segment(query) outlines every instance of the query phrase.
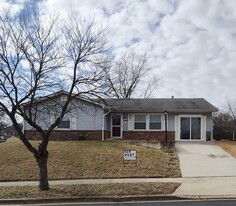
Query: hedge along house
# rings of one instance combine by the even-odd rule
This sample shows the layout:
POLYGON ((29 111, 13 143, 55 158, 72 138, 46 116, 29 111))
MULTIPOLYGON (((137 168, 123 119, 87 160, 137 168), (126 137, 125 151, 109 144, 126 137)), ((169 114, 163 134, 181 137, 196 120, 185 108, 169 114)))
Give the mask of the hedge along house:
MULTIPOLYGON (((166 139, 170 141, 178 140, 203 141, 212 139, 213 131, 212 113, 218 109, 204 99, 200 98, 187 98, 145 99, 113 99, 107 100, 103 103, 96 101, 91 101, 75 98, 72 103, 69 111, 64 117, 62 121, 54 131, 51 136, 51 140, 69 140, 92 139, 96 140, 113 139, 136 140, 149 140, 162 141, 166 139)), ((37 108, 42 108, 37 113, 36 120, 46 131, 48 125, 54 120, 55 106, 60 104, 66 96, 66 92, 59 92, 37 101, 37 108), (50 108, 48 111, 44 108, 50 108)), ((24 131, 28 138, 33 139, 38 139, 37 133, 31 126, 24 122, 24 131)), ((25 109, 27 110, 27 105, 25 109)))

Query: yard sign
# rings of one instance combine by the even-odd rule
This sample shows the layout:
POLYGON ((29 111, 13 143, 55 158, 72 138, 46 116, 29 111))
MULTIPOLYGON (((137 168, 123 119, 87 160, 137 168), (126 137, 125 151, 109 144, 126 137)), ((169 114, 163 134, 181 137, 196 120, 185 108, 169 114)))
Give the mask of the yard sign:
POLYGON ((137 157, 137 152, 134 150, 124 150, 124 161, 136 161, 137 157))
POLYGON ((134 163, 136 167, 137 165, 137 151, 133 150, 124 150, 123 163, 123 167, 126 162, 129 166, 129 163, 132 164, 134 163))

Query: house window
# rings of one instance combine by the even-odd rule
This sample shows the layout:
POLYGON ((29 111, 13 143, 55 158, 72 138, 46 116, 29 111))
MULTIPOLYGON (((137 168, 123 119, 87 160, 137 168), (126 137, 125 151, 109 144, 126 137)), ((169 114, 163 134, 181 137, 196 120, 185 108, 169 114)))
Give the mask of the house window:
POLYGON ((61 122, 59 123, 58 128, 65 129, 69 129, 71 124, 70 120, 70 116, 67 112, 67 114, 65 114, 61 122))
POLYGON ((160 130, 161 128, 161 115, 150 115, 149 129, 152 130, 160 130))
POLYGON ((146 115, 135 115, 134 129, 140 129, 145 130, 146 128, 146 115))
POLYGON ((63 102, 67 101, 67 96, 66 95, 62 95, 61 98, 62 103, 63 102))

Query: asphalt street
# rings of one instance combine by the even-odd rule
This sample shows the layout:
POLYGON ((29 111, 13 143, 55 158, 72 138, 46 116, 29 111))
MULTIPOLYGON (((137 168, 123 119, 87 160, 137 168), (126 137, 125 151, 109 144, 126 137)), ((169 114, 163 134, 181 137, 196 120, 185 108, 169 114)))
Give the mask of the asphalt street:
MULTIPOLYGON (((236 200, 209 200, 207 201, 165 201, 145 202, 138 202, 118 203, 64 203, 46 204, 34 204, 34 206, 59 206, 235 206, 236 204, 236 200)), ((23 206, 21 205, 13 205, 16 206, 23 206)), ((33 206, 32 203, 31 206, 33 206)))

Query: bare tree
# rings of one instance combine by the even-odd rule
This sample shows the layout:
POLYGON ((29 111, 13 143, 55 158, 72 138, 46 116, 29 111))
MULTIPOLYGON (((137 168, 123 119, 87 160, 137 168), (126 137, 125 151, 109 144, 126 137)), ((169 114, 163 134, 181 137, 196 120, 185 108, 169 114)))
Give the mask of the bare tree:
POLYGON ((109 91, 109 95, 118 99, 123 98, 129 98, 133 97, 136 93, 142 93, 141 97, 148 98, 159 85, 160 83, 160 78, 156 76, 151 76, 150 73, 151 70, 148 64, 147 54, 139 55, 123 53, 121 56, 110 65, 111 69, 107 73, 107 83, 110 89, 109 91))
POLYGON ((234 124, 233 119, 230 113, 225 111, 220 111, 216 113, 215 113, 213 117, 214 133, 214 137, 216 140, 225 139, 230 139, 232 135, 232 131, 234 127, 234 124))
POLYGON ((228 101, 227 100, 227 104, 230 116, 231 116, 233 124, 233 140, 235 140, 235 136, 236 124, 236 108, 234 104, 232 102, 228 101))
POLYGON ((39 186, 40 190, 49 190, 47 163, 49 154, 47 148, 51 133, 58 126, 65 114, 69 111, 72 100, 77 96, 84 97, 99 96, 104 90, 105 75, 103 67, 105 62, 103 57, 107 52, 107 44, 106 31, 93 20, 82 20, 75 16, 71 15, 68 21, 64 23, 55 16, 47 19, 36 11, 34 15, 26 16, 19 15, 13 16, 10 10, 0 17, 0 108, 11 120, 21 140, 26 147, 34 156, 37 162, 39 170, 39 186), (41 141, 38 148, 34 147, 22 131, 20 125, 17 121, 19 115, 32 127, 40 134, 41 141), (48 106, 41 107, 37 100, 45 95, 45 99, 50 100, 50 94, 61 89, 67 91, 66 100, 57 104, 48 104, 48 106), (42 112, 52 111, 52 106, 59 108, 52 122, 46 122, 47 129, 42 127, 37 120, 42 112))

